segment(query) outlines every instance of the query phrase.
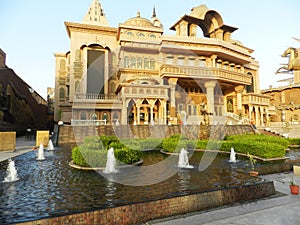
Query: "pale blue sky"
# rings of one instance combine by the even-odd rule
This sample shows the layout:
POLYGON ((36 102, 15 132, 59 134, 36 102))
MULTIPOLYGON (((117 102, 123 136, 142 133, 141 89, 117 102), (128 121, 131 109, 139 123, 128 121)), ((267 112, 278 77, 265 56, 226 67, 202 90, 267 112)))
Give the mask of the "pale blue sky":
MULTIPOLYGON (((232 38, 240 41, 246 46, 255 50, 253 57, 260 62, 260 86, 262 90, 270 85, 276 86, 284 84, 276 81, 289 77, 285 75, 275 75, 274 72, 279 68, 280 64, 286 62, 280 55, 289 46, 300 47, 300 43, 292 39, 292 37, 300 38, 300 0, 253 0, 249 1, 233 0, 100 0, 110 26, 114 27, 130 18, 135 17, 137 11, 141 11, 141 16, 150 19, 155 4, 157 16, 163 24, 166 34, 174 34, 169 29, 183 14, 189 14, 192 7, 204 4, 209 8, 218 12, 222 17, 225 24, 240 28, 232 34, 232 38)), ((0 47, 7 55, 7 65, 15 71, 20 77, 45 98, 47 87, 54 87, 54 52, 68 52, 70 44, 63 21, 76 22, 81 22, 93 0, 54 0, 48 1, 26 0, 0 0, 0 47)))

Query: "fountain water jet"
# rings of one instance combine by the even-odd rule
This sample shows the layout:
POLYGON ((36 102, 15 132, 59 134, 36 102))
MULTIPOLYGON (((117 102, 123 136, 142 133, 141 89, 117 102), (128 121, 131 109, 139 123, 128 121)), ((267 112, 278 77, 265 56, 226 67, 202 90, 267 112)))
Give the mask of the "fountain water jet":
POLYGON ((107 158, 106 167, 103 172, 106 174, 115 173, 119 172, 118 171, 116 168, 116 159, 114 155, 114 149, 112 148, 110 148, 107 153, 107 158))
POLYGON ((9 159, 9 163, 7 169, 7 176, 5 177, 3 182, 13 182, 19 180, 16 168, 15 167, 15 162, 13 160, 9 159))
POLYGON ((233 147, 231 147, 231 150, 229 162, 237 162, 236 158, 236 154, 233 147))
POLYGON ((54 150, 54 148, 53 143, 51 139, 49 139, 48 146, 47 145, 47 150, 54 150))
POLYGON ((44 152, 44 148, 43 144, 40 144, 38 151, 37 158, 37 160, 45 160, 44 152))
POLYGON ((178 166, 180 168, 193 168, 193 166, 191 165, 189 165, 188 157, 188 153, 186 149, 182 148, 179 155, 178 166))

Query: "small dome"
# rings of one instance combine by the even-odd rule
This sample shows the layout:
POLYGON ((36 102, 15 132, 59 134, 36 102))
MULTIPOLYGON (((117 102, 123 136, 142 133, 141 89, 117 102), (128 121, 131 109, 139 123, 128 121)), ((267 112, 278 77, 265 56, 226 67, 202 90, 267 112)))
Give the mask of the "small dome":
POLYGON ((145 18, 140 17, 140 13, 138 12, 136 17, 128 19, 128 20, 123 23, 126 25, 140 26, 143 27, 152 27, 153 25, 151 21, 145 18))

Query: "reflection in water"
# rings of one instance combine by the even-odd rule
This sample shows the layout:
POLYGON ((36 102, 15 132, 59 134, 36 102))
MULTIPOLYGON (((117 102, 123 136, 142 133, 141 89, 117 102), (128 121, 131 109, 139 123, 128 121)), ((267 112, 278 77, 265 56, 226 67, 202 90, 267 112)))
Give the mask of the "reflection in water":
POLYGON ((189 188, 190 181, 191 175, 189 170, 187 169, 181 169, 178 173, 178 179, 179 189, 180 193, 185 194, 189 188))
POLYGON ((108 192, 105 195, 108 208, 109 207, 113 207, 114 205, 114 196, 117 189, 117 187, 116 187, 114 182, 108 181, 105 189, 108 192))

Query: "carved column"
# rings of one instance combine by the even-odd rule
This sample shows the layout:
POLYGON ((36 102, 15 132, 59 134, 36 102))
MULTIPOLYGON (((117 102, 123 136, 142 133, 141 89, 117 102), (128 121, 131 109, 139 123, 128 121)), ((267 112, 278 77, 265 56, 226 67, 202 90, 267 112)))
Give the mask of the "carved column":
POLYGON ((255 124, 258 125, 259 125, 259 117, 258 119, 259 115, 259 107, 257 106, 255 106, 255 124))
POLYGON ((240 85, 236 87, 235 86, 235 90, 237 94, 237 114, 242 113, 242 95, 244 88, 244 86, 240 85))
POLYGON ((127 125, 128 121, 127 120, 128 115, 127 114, 128 112, 127 111, 128 101, 127 103, 128 99, 127 101, 124 97, 122 100, 123 100, 122 109, 121 116, 122 114, 121 120, 121 124, 123 125, 127 125))
POLYGON ((170 102, 171 102, 170 109, 170 116, 172 117, 176 117, 176 102, 175 89, 177 84, 178 78, 169 78, 168 80, 170 87, 171 85, 170 102))
POLYGON ((211 67, 216 67, 216 60, 217 56, 218 55, 214 54, 210 56, 211 60, 211 67))
POLYGON ((206 93, 207 97, 208 111, 209 113, 213 113, 214 115, 214 90, 216 83, 216 81, 207 81, 209 82, 205 82, 206 93))
POLYGON ((260 125, 263 125, 263 109, 264 108, 260 107, 260 125))

